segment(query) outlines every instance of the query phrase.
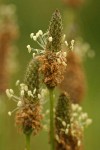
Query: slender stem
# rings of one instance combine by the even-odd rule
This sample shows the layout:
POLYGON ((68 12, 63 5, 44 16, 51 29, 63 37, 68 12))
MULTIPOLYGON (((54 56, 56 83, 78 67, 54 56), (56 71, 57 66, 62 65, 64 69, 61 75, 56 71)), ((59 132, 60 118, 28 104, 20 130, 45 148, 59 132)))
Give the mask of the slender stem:
POLYGON ((26 149, 24 150, 30 150, 30 140, 31 134, 27 134, 25 135, 26 137, 26 149))
POLYGON ((53 110, 54 106, 54 99, 53 95, 54 89, 49 89, 49 93, 50 103, 50 140, 51 146, 51 150, 54 150, 55 148, 54 135, 54 114, 53 110))

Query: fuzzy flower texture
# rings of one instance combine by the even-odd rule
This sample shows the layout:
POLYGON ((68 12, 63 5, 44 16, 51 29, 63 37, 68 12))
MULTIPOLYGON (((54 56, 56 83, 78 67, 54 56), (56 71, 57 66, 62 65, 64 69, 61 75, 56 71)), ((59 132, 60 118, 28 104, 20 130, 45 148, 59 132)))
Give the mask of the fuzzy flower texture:
MULTIPOLYGON (((65 40, 65 36, 62 32, 63 28, 62 26, 62 22, 60 13, 57 9, 53 14, 50 23, 49 28, 45 34, 42 30, 39 30, 36 34, 32 33, 30 34, 30 38, 36 42, 40 47, 40 49, 37 49, 33 48, 29 45, 27 45, 27 48, 29 53, 33 52, 33 57, 28 66, 26 72, 23 83, 20 83, 19 79, 16 83, 16 84, 19 88, 19 96, 17 97, 12 89, 7 89, 6 92, 7 96, 17 102, 17 107, 16 109, 11 112, 7 112, 11 116, 12 112, 16 110, 17 109, 16 118, 16 124, 21 130, 22 128, 23 133, 27 135, 31 134, 33 131, 33 134, 37 134, 38 132, 41 128, 42 127, 41 123, 42 117, 43 119, 42 112, 42 107, 45 100, 45 97, 47 93, 47 88, 50 92, 51 91, 62 82, 67 65, 67 55, 70 50, 73 51, 74 47, 74 40, 73 40, 69 43, 65 40), (41 88, 45 86, 45 89, 41 88)), ((58 150, 80 150, 76 147, 80 147, 83 128, 91 123, 91 121, 88 117, 87 114, 84 114, 81 107, 77 105, 72 104, 72 102, 65 92, 62 92, 64 93, 59 96, 57 105, 55 111, 55 126, 54 133, 56 148, 58 150)))

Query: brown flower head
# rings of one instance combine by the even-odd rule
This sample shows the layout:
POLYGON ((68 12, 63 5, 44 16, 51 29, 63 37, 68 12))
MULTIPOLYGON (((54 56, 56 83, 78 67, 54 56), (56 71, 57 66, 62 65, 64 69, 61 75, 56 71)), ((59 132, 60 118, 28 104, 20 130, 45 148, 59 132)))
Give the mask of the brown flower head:
POLYGON ((9 76, 9 72, 8 67, 9 69, 9 64, 7 64, 8 62, 6 61, 10 58, 7 57, 9 57, 9 53, 11 53, 11 51, 12 45, 14 41, 18 36, 19 30, 18 31, 18 26, 16 20, 15 10, 15 6, 11 5, 1 5, 0 8, 0 92, 4 92, 8 85, 9 76))
POLYGON ((68 92, 69 96, 70 94, 71 100, 75 103, 80 103, 80 101, 84 98, 85 90, 85 84, 86 86, 85 79, 84 71, 81 60, 74 52, 70 52, 67 57, 68 63, 67 63, 68 65, 65 72, 64 76, 64 80, 62 82, 59 86, 62 90, 68 92))
POLYGON ((63 55, 64 55, 64 52, 58 53, 62 55, 62 56, 60 60, 59 56, 55 55, 57 54, 49 51, 47 52, 46 53, 46 54, 40 57, 39 60, 41 61, 42 65, 40 69, 44 75, 44 82, 48 88, 53 88, 59 84, 63 79, 63 74, 67 64, 66 63, 66 59, 63 55))
POLYGON ((41 128, 41 124, 40 122, 42 118, 41 111, 41 107, 39 103, 35 104, 37 105, 29 104, 27 104, 21 109, 16 113, 16 124, 19 128, 19 129, 23 130, 24 135, 25 134, 29 134, 33 132, 34 136, 35 135, 39 132, 41 128))
POLYGON ((66 4, 67 4, 72 7, 75 8, 79 7, 84 4, 85 0, 61 0, 66 4))

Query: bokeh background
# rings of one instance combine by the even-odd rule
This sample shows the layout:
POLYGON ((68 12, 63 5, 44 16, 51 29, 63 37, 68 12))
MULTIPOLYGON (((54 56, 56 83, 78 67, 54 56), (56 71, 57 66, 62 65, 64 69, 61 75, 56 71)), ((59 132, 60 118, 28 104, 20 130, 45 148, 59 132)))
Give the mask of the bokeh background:
MULTIPOLYGON (((89 128, 85 130, 84 140, 85 150, 100 150, 100 78, 100 66, 99 68, 100 62, 100 1, 98 0, 83 0, 86 1, 83 8, 82 6, 78 12, 78 19, 81 31, 81 34, 85 41, 86 41, 90 44, 92 49, 94 49, 96 56, 92 59, 88 58, 84 61, 84 65, 87 81, 88 86, 87 93, 82 104, 84 108, 84 110, 88 112, 89 116, 93 119, 93 123, 89 128)), ((29 54, 28 55, 26 46, 30 43, 33 47, 37 45, 31 40, 29 36, 31 32, 37 32, 40 28, 44 31, 46 31, 48 27, 49 21, 54 10, 57 8, 61 11, 62 16, 63 16, 64 10, 69 8, 65 6, 61 0, 25 0, 1 0, 0 4, 15 4, 16 6, 18 21, 20 31, 20 35, 18 40, 17 40, 16 44, 18 48, 18 53, 16 57, 18 64, 18 68, 15 74, 11 76, 10 80, 9 81, 9 87, 11 87, 15 89, 15 83, 17 79, 23 80, 23 78, 27 64, 31 57, 31 54, 29 54)), ((11 118, 7 114, 7 112, 13 108, 15 104, 12 102, 8 100, 6 96, 1 95, 0 100, 0 150, 24 150, 24 144, 25 146, 24 137, 21 133, 18 133, 15 127, 14 120, 14 113, 11 118)), ((33 137, 31 141, 32 149, 40 150, 45 148, 45 150, 49 150, 48 141, 48 137, 47 133, 41 132, 40 134, 35 137, 33 137)))

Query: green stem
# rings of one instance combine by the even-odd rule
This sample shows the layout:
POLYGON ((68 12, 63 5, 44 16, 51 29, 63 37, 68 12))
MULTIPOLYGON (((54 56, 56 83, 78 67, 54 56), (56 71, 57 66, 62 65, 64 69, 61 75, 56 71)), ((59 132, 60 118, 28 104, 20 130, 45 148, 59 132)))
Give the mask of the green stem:
POLYGON ((24 150, 30 150, 30 140, 31 134, 27 134, 25 135, 26 137, 26 149, 24 150))
POLYGON ((55 142, 54 135, 54 114, 53 110, 54 106, 54 96, 53 95, 54 89, 49 89, 49 93, 50 103, 50 140, 51 146, 51 150, 54 150, 55 148, 55 143, 54 140, 55 142))

